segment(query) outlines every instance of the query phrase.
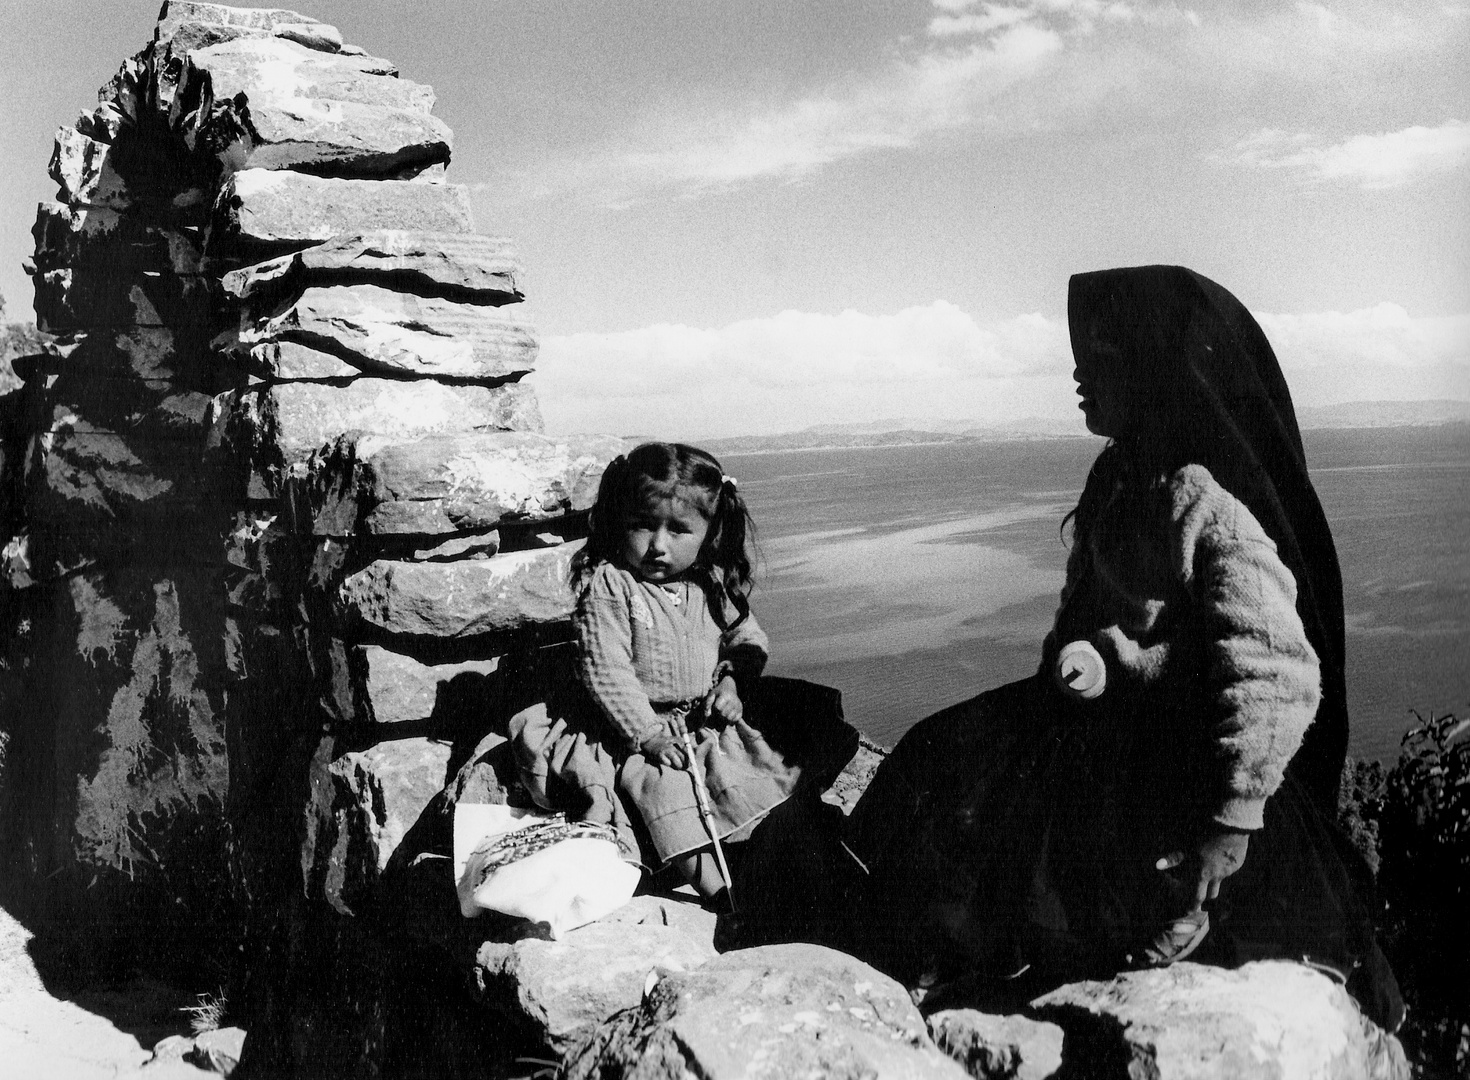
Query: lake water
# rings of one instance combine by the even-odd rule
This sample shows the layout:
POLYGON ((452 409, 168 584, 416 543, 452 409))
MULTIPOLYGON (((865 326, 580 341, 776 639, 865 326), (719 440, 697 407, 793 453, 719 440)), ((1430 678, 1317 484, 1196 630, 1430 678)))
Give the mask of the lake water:
MULTIPOLYGON (((771 673, 800 676, 842 689, 849 719, 876 740, 890 745, 917 720, 946 705, 1033 672, 1063 578, 1066 552, 1058 526, 1077 498, 1100 440, 1056 440, 804 451, 726 456, 758 524, 762 559, 753 606, 772 639, 771 673)), ((1353 754, 1391 761, 1412 710, 1466 712, 1470 686, 1470 425, 1443 427, 1312 431, 1304 434, 1312 476, 1333 529, 1344 576, 1353 754)))

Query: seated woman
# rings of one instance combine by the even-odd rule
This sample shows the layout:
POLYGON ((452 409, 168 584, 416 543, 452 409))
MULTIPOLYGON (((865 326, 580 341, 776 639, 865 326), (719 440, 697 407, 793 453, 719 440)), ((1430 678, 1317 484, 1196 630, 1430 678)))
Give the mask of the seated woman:
POLYGON ((1241 304, 1220 286, 1182 267, 1150 266, 1080 274, 1070 280, 1069 321, 1082 409, 1090 430, 1111 440, 1094 465, 1075 511, 1065 587, 1036 675, 939 712, 910 730, 883 764, 850 820, 849 848, 868 872, 853 907, 853 948, 912 985, 963 985, 965 995, 1001 1007, 1068 981, 1184 959, 1230 966, 1265 957, 1304 960, 1343 980, 1371 1018, 1392 1030, 1402 1018, 1402 998, 1371 933, 1369 871, 1333 824, 1346 739, 1341 580, 1331 535, 1309 478, 1288 389, 1264 333, 1241 304))

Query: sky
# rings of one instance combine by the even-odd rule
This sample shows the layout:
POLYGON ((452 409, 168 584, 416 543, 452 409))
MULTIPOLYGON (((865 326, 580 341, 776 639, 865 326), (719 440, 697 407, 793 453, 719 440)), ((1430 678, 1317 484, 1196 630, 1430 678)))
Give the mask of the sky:
MULTIPOLYGON (((457 135, 449 179, 470 186, 480 231, 515 237, 526 268, 527 309, 543 338, 535 384, 551 432, 604 431, 693 439, 896 418, 959 426, 1033 417, 1077 418, 1064 313, 1070 273, 1161 261, 1189 266, 1232 290, 1257 316, 1276 349, 1299 407, 1360 400, 1470 397, 1470 2, 1431 0, 1202 0, 1193 4, 1144 0, 482 0, 475 2, 324 0, 299 7, 438 92, 437 112, 457 135)), ((157 5, 126 0, 0 0, 8 33, 0 48, 0 284, 11 320, 27 314, 30 288, 18 265, 28 252, 34 203, 53 194, 45 169, 53 135, 150 35, 157 5)))

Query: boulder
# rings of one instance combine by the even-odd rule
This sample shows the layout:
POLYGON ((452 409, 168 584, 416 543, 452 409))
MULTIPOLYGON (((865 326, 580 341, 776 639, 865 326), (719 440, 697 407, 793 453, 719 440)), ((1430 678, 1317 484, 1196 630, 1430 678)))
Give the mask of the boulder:
POLYGON ((1371 1080, 1409 1080, 1409 1067, 1399 1042, 1366 1019, 1342 987, 1307 965, 1269 960, 1230 970, 1184 962, 1166 968, 1124 973, 1107 982, 1083 982, 1066 985, 1031 1003, 1037 1017, 1059 1025, 1066 1033, 1066 1060, 1088 1064, 1088 1075, 1100 1078, 1148 1076, 1159 1080, 1263 1077, 1371 1080))
POLYGON ((347 752, 332 760, 327 770, 332 784, 331 818, 317 825, 316 850, 331 853, 315 885, 338 910, 348 914, 367 905, 392 856, 408 832, 446 783, 452 746, 423 737, 383 741, 364 749, 347 752))
POLYGON ((717 956, 712 941, 716 917, 691 901, 640 895, 611 916, 569 932, 556 941, 531 938, 509 943, 487 942, 480 947, 475 962, 475 982, 481 998, 488 1007, 509 1022, 519 1035, 559 1057, 614 1013, 637 1006, 652 973, 664 974, 693 971, 717 956))
POLYGON ((498 308, 460 303, 438 297, 422 297, 367 284, 310 288, 292 303, 251 325, 243 323, 237 340, 244 349, 266 342, 291 341, 333 354, 367 372, 399 377, 439 377, 497 380, 527 372, 533 367, 538 347, 534 330, 523 321, 506 317, 498 308))
POLYGON ((441 693, 447 691, 449 684, 457 681, 469 693, 492 678, 500 666, 499 658, 432 664, 419 661, 410 656, 373 645, 365 645, 354 648, 354 667, 360 681, 357 697, 361 704, 361 716, 370 723, 393 724, 423 720, 433 715, 441 693))
POLYGON ((215 208, 220 230, 238 243, 283 247, 323 241, 337 235, 379 230, 406 230, 415 232, 467 234, 474 230, 467 190, 461 185, 427 184, 318 177, 297 172, 248 169, 237 172, 222 184, 215 208))
POLYGON ((334 237, 319 245, 226 274, 221 281, 226 294, 242 301, 299 291, 309 284, 374 283, 422 295, 440 295, 465 302, 496 305, 517 302, 523 298, 517 284, 522 269, 509 239, 462 233, 428 233, 385 229, 334 237))
POLYGON ((969 1009, 955 1009, 936 1013, 928 1017, 929 1030, 937 1046, 957 1062, 976 1080, 1041 1080, 1058 1075, 1063 1059, 1063 1030, 1056 1025, 1017 1015, 998 1016, 969 1009))
POLYGON ((336 39, 336 51, 341 49, 341 35, 335 28, 318 23, 310 17, 288 9, 262 8, 238 8, 192 0, 166 0, 160 12, 154 35, 154 41, 161 44, 170 42, 181 28, 190 24, 231 28, 270 34, 306 26, 317 28, 315 34, 324 40, 336 39))
POLYGON ((252 461, 268 475, 269 497, 276 497, 282 468, 306 461, 310 454, 345 431, 364 430, 402 439, 435 432, 477 430, 538 430, 542 425, 533 390, 515 383, 494 387, 448 385, 430 380, 404 381, 362 377, 343 385, 291 382, 227 392, 215 398, 211 408, 211 446, 231 449, 243 460, 252 461))
POLYGON ((900 984, 850 956, 815 944, 788 944, 729 952, 690 972, 664 975, 643 997, 642 1003, 599 1025, 566 1055, 564 1075, 568 1080, 610 1080, 617 1077, 677 1080, 692 1075, 714 1080, 751 1077, 896 1078, 964 1078, 967 1074, 934 1045, 917 1010, 900 984))
POLYGON ((298 529, 319 535, 388 534, 441 534, 490 530, 507 521, 544 519, 590 508, 606 464, 623 451, 623 440, 613 436, 582 435, 554 438, 525 431, 429 435, 410 441, 390 440, 377 435, 348 434, 312 456, 302 477, 291 485, 298 529))
POLYGON ((886 754, 886 750, 866 737, 859 734, 857 750, 838 775, 828 790, 822 794, 823 801, 840 808, 844 814, 849 814, 856 805, 886 754))
POLYGON ((249 36, 190 50, 173 102, 173 122, 181 127, 185 143, 192 151, 213 153, 227 169, 302 169, 363 177, 391 176, 406 169, 449 161, 452 134, 446 124, 429 114, 435 100, 431 87, 384 75, 365 57, 312 50, 285 38, 249 36))
POLYGON ((571 557, 582 545, 578 541, 551 548, 502 554, 489 559, 444 563, 420 563, 379 560, 345 579, 336 596, 340 615, 350 625, 387 634, 457 639, 526 629, 569 619, 574 604, 569 582, 571 557))

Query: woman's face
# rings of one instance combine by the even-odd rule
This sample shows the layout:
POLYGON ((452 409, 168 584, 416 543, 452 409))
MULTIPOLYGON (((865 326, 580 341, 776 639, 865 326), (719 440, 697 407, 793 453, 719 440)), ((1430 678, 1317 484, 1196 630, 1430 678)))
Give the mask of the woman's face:
POLYGON ((1130 385, 1128 360, 1122 348, 1100 336, 1096 325, 1089 327, 1085 347, 1076 357, 1074 376, 1086 425, 1092 433, 1110 438, 1120 438, 1140 430, 1146 420, 1138 387, 1130 385))

